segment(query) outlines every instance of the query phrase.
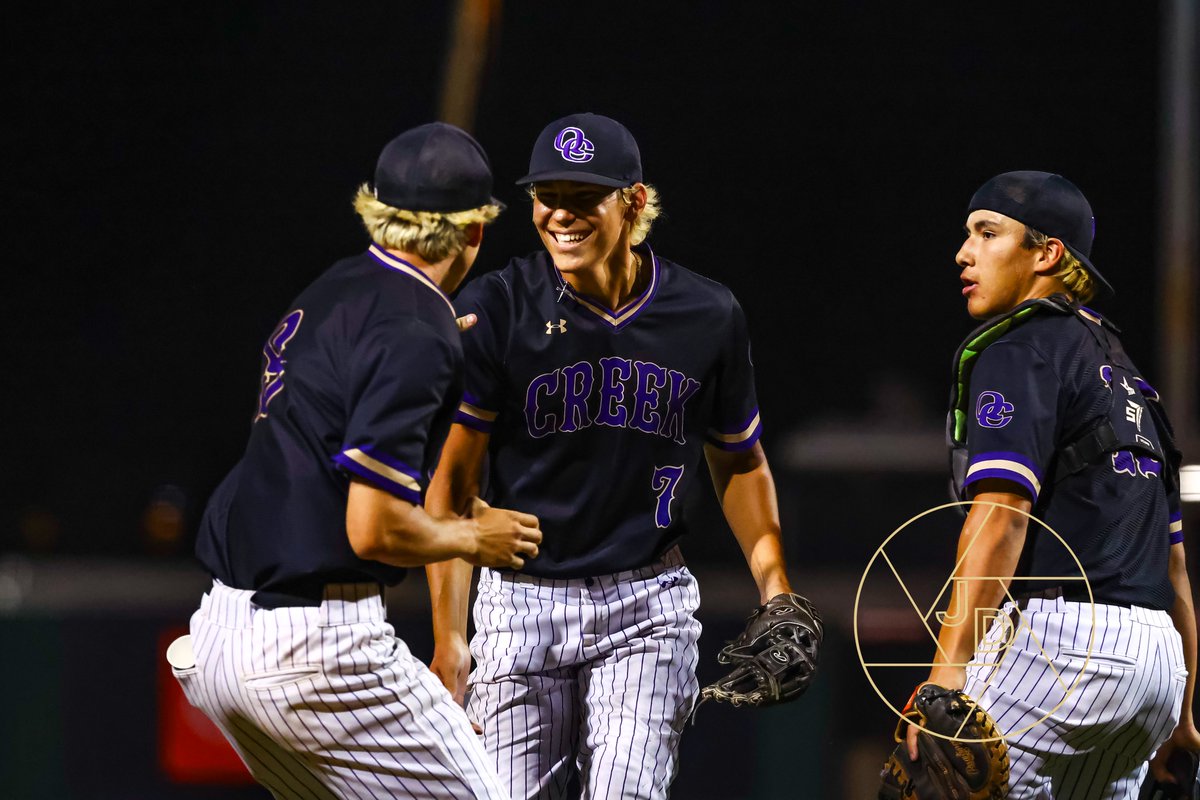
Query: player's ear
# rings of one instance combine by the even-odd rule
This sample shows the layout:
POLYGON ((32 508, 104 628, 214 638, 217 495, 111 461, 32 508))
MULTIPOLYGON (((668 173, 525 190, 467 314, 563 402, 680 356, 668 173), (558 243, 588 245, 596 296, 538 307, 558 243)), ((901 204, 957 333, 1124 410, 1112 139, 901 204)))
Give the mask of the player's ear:
POLYGON ((625 214, 626 219, 631 221, 636 219, 644 208, 647 201, 647 194, 645 185, 641 183, 636 183, 628 190, 629 204, 625 214))
POLYGON ((480 222, 474 222, 467 225, 464 229, 467 234, 467 240, 466 245, 470 247, 478 247, 482 242, 484 224, 480 222))
POLYGON ((1041 248, 1039 256, 1033 270, 1039 275, 1048 276, 1053 274, 1057 269, 1065 252, 1065 247, 1062 241, 1056 238, 1049 238, 1041 248))

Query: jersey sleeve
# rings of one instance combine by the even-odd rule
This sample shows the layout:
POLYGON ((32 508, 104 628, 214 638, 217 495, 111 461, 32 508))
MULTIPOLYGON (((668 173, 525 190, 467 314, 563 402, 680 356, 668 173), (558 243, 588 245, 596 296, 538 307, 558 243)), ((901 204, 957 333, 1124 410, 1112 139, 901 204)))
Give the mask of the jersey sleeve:
POLYGON ((1168 493, 1167 499, 1168 503, 1168 511, 1170 544, 1174 545, 1184 541, 1181 489, 1177 479, 1175 489, 1168 493))
POLYGON ((967 410, 971 417, 968 424, 968 461, 964 487, 987 478, 1002 478, 1018 484, 1030 492, 1032 500, 1037 500, 1047 468, 1054 454, 1055 433, 1061 385, 1057 376, 1036 350, 1022 343, 998 342, 982 352, 970 378, 970 405, 967 410))
POLYGON ((453 346, 432 328, 418 319, 392 319, 378 322, 364 334, 354 349, 350 378, 348 422, 341 450, 332 457, 340 467, 372 484, 414 504, 420 504, 427 479, 421 472, 430 426, 445 397, 457 368, 457 358, 453 346))
POLYGON ((712 415, 706 437, 710 444, 727 451, 738 451, 750 448, 761 437, 762 427, 755 390, 754 371, 751 355, 748 328, 743 310, 735 298, 731 298, 729 329, 717 374, 718 383, 712 415))
POLYGON ((456 313, 461 316, 474 312, 478 318, 476 324, 463 333, 462 340, 466 365, 464 393, 454 421, 484 433, 490 433, 503 404, 504 366, 510 327, 511 308, 508 287, 499 273, 492 273, 470 283, 464 288, 455 301, 456 313))

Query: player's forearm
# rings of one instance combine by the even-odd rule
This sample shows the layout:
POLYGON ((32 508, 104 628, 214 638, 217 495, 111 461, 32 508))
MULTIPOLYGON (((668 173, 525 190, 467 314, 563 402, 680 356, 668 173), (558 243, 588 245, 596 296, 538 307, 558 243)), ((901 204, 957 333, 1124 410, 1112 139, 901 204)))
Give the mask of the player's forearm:
POLYGON ((479 548, 474 521, 456 519, 442 520, 434 519, 424 509, 356 479, 351 481, 346 516, 347 534, 351 545, 358 557, 400 567, 415 567, 450 559, 472 557, 479 548))
POLYGON ((747 454, 724 454, 710 449, 707 454, 711 473, 725 517, 745 557, 763 602, 778 594, 791 591, 786 569, 775 485, 768 463, 756 444, 755 451, 747 454))
POLYGON ((481 477, 490 439, 488 435, 458 424, 453 424, 443 446, 439 462, 426 493, 425 507, 432 516, 440 518, 459 517, 466 515, 470 501, 481 493, 481 477))
MULTIPOLYGON (((1016 569, 1027 533, 1028 518, 1017 511, 986 504, 992 501, 1021 508, 1029 502, 1014 495, 1000 496, 982 493, 976 496, 976 501, 984 501, 972 507, 960 535, 956 560, 958 565, 953 575, 954 579, 946 619, 959 624, 943 624, 939 633, 935 663, 951 670, 961 670, 973 655, 984 630, 978 624, 978 610, 1001 608, 1016 569)), ((934 676, 939 672, 939 667, 934 667, 934 676)))
POLYGON ((1174 625, 1181 636, 1185 663, 1188 672, 1188 676, 1181 710, 1180 725, 1193 725, 1192 713, 1197 661, 1197 635, 1194 605, 1186 563, 1186 556, 1183 543, 1171 545, 1170 552, 1169 571, 1170 579, 1176 595, 1171 614, 1174 625))
POLYGON ((466 639, 471 577, 473 573, 473 566, 460 559, 427 564, 426 569, 432 608, 432 619, 435 644, 454 638, 465 644, 466 639))
POLYGON ((469 520, 435 520, 418 507, 414 507, 413 511, 401 518, 393 518, 380 524, 374 541, 367 555, 358 554, 362 557, 399 567, 416 567, 453 559, 463 559, 471 557, 477 550, 474 523, 469 520))
MULTIPOLYGON (((433 516, 440 519, 452 519, 465 516, 470 501, 480 493, 480 475, 488 441, 487 436, 455 424, 443 448, 440 461, 426 493, 425 508, 433 516)), ((471 577, 474 567, 459 559, 427 565, 426 570, 431 600, 435 641, 443 641, 452 636, 460 636, 465 642, 471 577)))

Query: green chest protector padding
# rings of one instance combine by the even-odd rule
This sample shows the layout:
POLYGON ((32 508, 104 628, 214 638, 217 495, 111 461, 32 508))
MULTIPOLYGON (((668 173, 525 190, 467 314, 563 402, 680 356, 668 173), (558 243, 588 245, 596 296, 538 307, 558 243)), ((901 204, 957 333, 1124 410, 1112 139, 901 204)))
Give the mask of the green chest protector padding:
POLYGON ((1056 445, 1052 474, 1055 483, 1082 470, 1101 456, 1123 450, 1136 451, 1148 455, 1163 464, 1162 478, 1168 491, 1176 489, 1181 456, 1174 444, 1172 427, 1159 403, 1159 396, 1151 386, 1136 375, 1136 370, 1118 346, 1114 347, 1103 330, 1104 325, 1115 331, 1113 324, 1089 313, 1062 295, 1026 301, 1007 313, 989 320, 970 334, 956 352, 953 364, 954 371, 947 424, 947 441, 950 452, 954 500, 964 499, 963 489, 968 463, 967 434, 970 417, 970 378, 980 353, 1014 328, 1038 314, 1051 313, 1071 316, 1083 324, 1105 355, 1110 376, 1115 372, 1126 379, 1121 385, 1145 402, 1140 405, 1149 410, 1154 436, 1143 436, 1119 424, 1125 407, 1112 402, 1108 413, 1097 418, 1082 432, 1056 445))

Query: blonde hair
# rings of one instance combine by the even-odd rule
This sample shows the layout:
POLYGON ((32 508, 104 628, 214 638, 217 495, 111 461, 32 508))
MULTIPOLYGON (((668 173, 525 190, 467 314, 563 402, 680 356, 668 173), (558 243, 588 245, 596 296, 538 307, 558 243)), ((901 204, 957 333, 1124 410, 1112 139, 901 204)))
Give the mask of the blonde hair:
MULTIPOLYGON (((648 236, 654 221, 661 215, 662 211, 660 196, 656 188, 648 184, 643 184, 646 191, 646 202, 634 223, 631 238, 631 244, 636 245, 641 244, 648 236)), ((631 205, 635 191, 633 187, 628 187, 620 190, 620 199, 627 205, 631 205)))
MULTIPOLYGON (((662 207, 659 192, 655 187, 649 184, 643 184, 646 191, 646 202, 634 223, 631 235, 631 244, 635 246, 641 244, 648 236, 654 221, 662 214, 662 207)), ((619 200, 627 206, 631 205, 635 191, 634 186, 618 189, 619 200)), ((536 199, 535 184, 531 184, 526 187, 526 194, 532 199, 536 199)))
MULTIPOLYGON (((1081 303, 1089 302, 1096 295, 1096 284, 1084 265, 1065 246, 1056 272, 1051 276, 1060 280, 1075 299, 1081 303)), ((1026 250, 1044 246, 1052 237, 1026 225, 1022 245, 1026 250)))
POLYGON ((398 209, 381 202, 367 183, 363 183, 359 188, 353 202, 354 206, 372 240, 382 248, 416 253, 427 262, 435 263, 459 253, 466 247, 468 236, 465 227, 473 223, 489 224, 499 216, 501 209, 499 205, 487 205, 468 210, 444 213, 398 209))

